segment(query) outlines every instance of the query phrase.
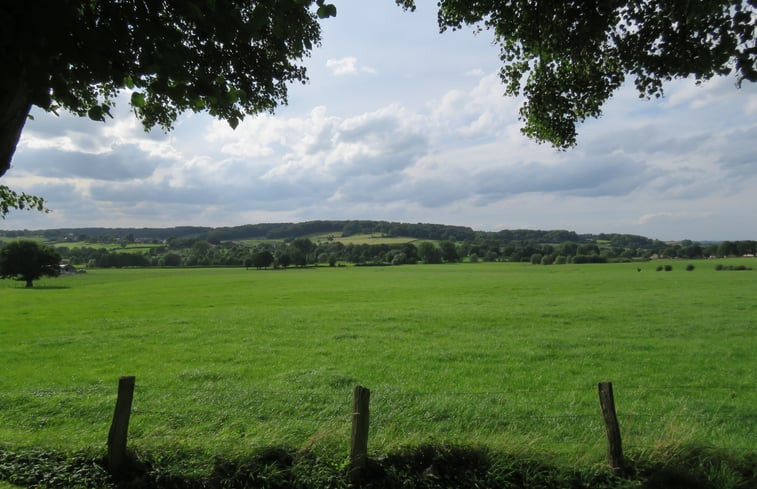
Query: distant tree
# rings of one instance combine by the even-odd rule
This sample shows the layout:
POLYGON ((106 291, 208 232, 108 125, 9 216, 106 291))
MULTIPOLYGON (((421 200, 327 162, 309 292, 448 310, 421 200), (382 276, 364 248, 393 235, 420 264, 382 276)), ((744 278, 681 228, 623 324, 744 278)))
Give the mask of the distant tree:
POLYGON ((719 244, 718 250, 718 255, 724 257, 736 255, 738 254, 738 249, 737 245, 733 242, 729 241, 724 241, 719 244))
POLYGON ((557 251, 558 255, 563 255, 567 257, 573 256, 577 253, 578 247, 577 243, 569 242, 565 242, 560 244, 557 251))
POLYGON ((275 263, 279 266, 286 268, 290 265, 292 264, 292 257, 287 253, 282 253, 276 258, 275 263))
POLYGON ((439 242, 439 247, 443 261, 451 263, 459 261, 459 257, 455 243, 448 240, 439 242))
POLYGON ((599 255, 600 253, 599 247, 593 243, 579 245, 575 254, 580 255, 593 255, 591 254, 599 255))
POLYGON ((33 241, 14 241, 3 246, 0 250, 0 278, 10 278, 25 281, 27 289, 33 287, 33 281, 45 276, 58 276, 60 272, 60 265, 61 257, 57 251, 47 246, 40 245, 33 241))
POLYGON ((310 257, 317 248, 316 244, 312 242, 309 238, 296 238, 289 243, 289 249, 288 251, 292 258, 293 263, 295 266, 302 267, 311 261, 310 257))
POLYGON ((716 244, 711 244, 706 246, 703 252, 708 257, 713 256, 717 256, 718 252, 718 245, 716 244))
POLYGON ((296 248, 305 255, 307 255, 313 251, 317 246, 308 238, 297 238, 291 241, 290 246, 296 248))
POLYGON ((753 240, 746 240, 744 241, 738 241, 736 242, 738 253, 743 256, 744 255, 749 254, 753 255, 757 255, 757 241, 753 240))
POLYGON ((492 250, 488 250, 484 256, 484 260, 488 262, 493 262, 497 261, 498 257, 498 253, 492 250))
POLYGON ((258 251, 252 254, 250 258, 250 265, 258 269, 262 268, 266 268, 270 266, 274 263, 274 257, 272 253, 266 249, 262 251, 258 251))
POLYGON ((664 248, 663 255, 664 257, 669 258, 674 258, 678 256, 678 249, 675 247, 670 247, 664 248))
POLYGON ((542 259, 542 254, 540 253, 535 253, 531 255, 530 259, 530 263, 533 264, 540 264, 542 259))
POLYGON ((406 256, 405 263, 410 264, 416 264, 420 258, 418 254, 418 250, 416 246, 412 243, 407 243, 401 246, 402 251, 406 256))
POLYGON ((418 255, 422 262, 428 264, 437 264, 442 262, 442 256, 440 250, 432 243, 427 241, 423 241, 418 247, 418 255))
POLYGON ((307 264, 307 258, 305 254, 301 250, 297 248, 292 248, 288 253, 291 258, 291 263, 297 267, 305 267, 307 264))
POLYGON ((703 251, 700 245, 696 244, 692 244, 691 246, 685 247, 681 250, 681 255, 690 258, 699 258, 703 256, 703 251))
POLYGON ((175 253, 168 253, 163 256, 163 266, 180 266, 182 258, 179 254, 175 253))

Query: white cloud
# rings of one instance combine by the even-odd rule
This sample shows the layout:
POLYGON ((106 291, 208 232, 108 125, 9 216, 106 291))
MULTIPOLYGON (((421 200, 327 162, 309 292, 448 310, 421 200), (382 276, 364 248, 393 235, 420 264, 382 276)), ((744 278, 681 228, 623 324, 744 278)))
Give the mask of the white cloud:
POLYGON ((352 56, 335 59, 328 59, 326 62, 326 67, 330 69, 334 75, 338 76, 345 75, 350 75, 362 73, 374 74, 378 72, 374 68, 367 66, 358 66, 357 58, 352 56))

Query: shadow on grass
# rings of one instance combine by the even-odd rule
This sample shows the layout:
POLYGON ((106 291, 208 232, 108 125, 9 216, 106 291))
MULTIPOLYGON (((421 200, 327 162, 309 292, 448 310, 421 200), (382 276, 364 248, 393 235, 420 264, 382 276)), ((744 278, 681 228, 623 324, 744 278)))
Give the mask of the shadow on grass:
POLYGON ((431 489, 515 488, 598 489, 752 489, 757 487, 757 453, 737 454, 694 447, 678 450, 675 456, 659 460, 629 461, 625 478, 614 475, 606 467, 590 466, 567 467, 532 458, 478 448, 444 445, 425 445, 404 449, 371 459, 358 486, 350 486, 348 479, 348 462, 343 459, 320 456, 311 452, 277 448, 264 449, 246 456, 216 458, 204 475, 180 473, 202 457, 200 453, 174 452, 131 458, 121 479, 114 479, 107 473, 103 460, 86 454, 64 455, 38 451, 17 454, 0 449, 0 480, 28 487, 69 488, 72 480, 77 480, 77 487, 118 489, 144 488, 148 489, 299 488, 431 489))
POLYGON ((30 288, 25 287, 25 285, 17 285, 11 288, 31 291, 38 290, 52 290, 69 289, 71 286, 51 285, 35 285, 30 288))

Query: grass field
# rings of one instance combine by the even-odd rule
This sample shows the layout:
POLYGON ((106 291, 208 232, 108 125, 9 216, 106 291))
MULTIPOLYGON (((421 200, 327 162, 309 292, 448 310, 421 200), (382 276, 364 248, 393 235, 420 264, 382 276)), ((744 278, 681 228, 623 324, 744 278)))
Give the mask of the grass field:
POLYGON ((137 376, 129 445, 144 453, 195 453, 197 462, 208 455, 245 453, 262 445, 284 445, 338 455, 348 452, 352 389, 357 383, 372 389, 370 451, 378 454, 410 443, 447 442, 541 453, 567 463, 590 464, 603 460, 606 443, 596 392, 596 382, 612 380, 625 447, 637 455, 688 443, 749 453, 757 452, 757 272, 714 271, 715 263, 698 261, 693 272, 684 271, 685 262, 673 262, 673 272, 655 272, 656 262, 637 264, 541 266, 498 263, 361 268, 354 267, 289 270, 199 269, 90 270, 89 274, 41 280, 29 291, 16 282, 0 281, 0 447, 103 451, 119 375, 137 376))
POLYGON ((64 241, 62 242, 50 242, 45 244, 56 248, 59 247, 66 247, 70 249, 86 247, 97 249, 105 249, 111 252, 136 253, 144 253, 155 247, 162 246, 159 244, 130 243, 123 244, 115 243, 104 243, 77 241, 64 241))
POLYGON ((331 235, 333 240, 343 243, 345 245, 359 245, 363 244, 376 245, 388 244, 389 245, 399 245, 414 242, 428 241, 435 242, 435 240, 428 240, 399 236, 387 236, 379 234, 356 234, 345 237, 338 233, 333 233, 329 234, 311 236, 310 239, 315 242, 326 242, 331 235))

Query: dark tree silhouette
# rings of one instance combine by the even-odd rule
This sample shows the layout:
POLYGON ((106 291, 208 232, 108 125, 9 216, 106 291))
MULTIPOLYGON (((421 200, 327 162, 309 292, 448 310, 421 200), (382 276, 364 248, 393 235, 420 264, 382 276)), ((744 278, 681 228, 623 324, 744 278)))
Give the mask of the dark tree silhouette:
POLYGON ((10 278, 25 281, 27 289, 33 287, 33 281, 45 276, 59 276, 61 256, 51 247, 40 245, 33 241, 20 240, 9 243, 0 249, 0 278, 10 278))

